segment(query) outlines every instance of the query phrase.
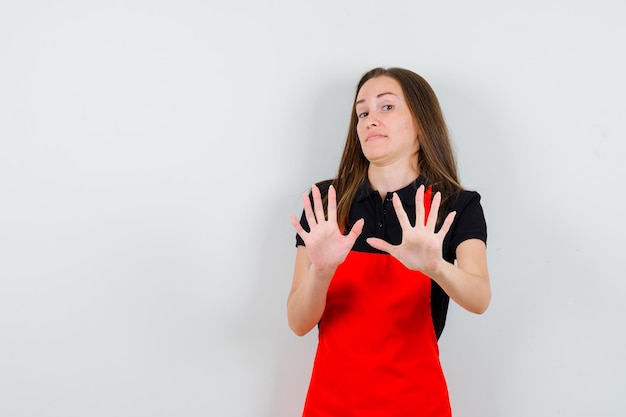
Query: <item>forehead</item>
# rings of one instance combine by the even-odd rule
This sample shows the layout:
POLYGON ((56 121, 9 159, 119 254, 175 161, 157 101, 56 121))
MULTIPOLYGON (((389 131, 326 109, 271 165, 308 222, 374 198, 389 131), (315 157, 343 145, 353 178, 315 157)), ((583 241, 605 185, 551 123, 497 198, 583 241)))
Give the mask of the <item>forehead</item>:
POLYGON ((394 94, 404 100, 404 95, 400 83, 393 78, 386 76, 379 76, 369 80, 362 86, 357 95, 356 102, 371 99, 383 94, 388 93, 394 94))

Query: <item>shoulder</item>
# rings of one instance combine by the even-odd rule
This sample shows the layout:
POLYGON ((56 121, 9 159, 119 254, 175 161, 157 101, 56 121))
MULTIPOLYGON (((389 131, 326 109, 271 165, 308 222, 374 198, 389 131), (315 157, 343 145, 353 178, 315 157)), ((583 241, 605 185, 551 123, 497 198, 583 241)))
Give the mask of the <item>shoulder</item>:
POLYGON ((320 190, 321 192, 323 189, 326 193, 331 185, 334 183, 334 179, 326 179, 316 183, 316 185, 320 190))
POLYGON ((458 215, 467 208, 473 206, 480 206, 481 196, 479 192, 471 190, 465 190, 463 189, 451 198, 449 204, 449 211, 456 211, 458 215))
MULTIPOLYGON (((327 179, 320 181, 315 183, 315 184, 318 188, 323 199, 327 196, 330 185, 334 184, 334 179, 327 179)), ((310 191, 309 194, 310 196, 310 191)))

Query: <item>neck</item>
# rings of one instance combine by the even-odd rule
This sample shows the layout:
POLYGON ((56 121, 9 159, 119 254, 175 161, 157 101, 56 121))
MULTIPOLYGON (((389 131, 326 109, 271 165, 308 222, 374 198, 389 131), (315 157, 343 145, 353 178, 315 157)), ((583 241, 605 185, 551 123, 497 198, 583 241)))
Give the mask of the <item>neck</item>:
POLYGON ((418 169, 415 167, 408 166, 404 163, 403 166, 377 166, 371 163, 368 169, 368 179, 371 187, 375 190, 379 192, 380 196, 384 199, 388 192, 394 192, 410 184, 418 177, 419 173, 418 169))

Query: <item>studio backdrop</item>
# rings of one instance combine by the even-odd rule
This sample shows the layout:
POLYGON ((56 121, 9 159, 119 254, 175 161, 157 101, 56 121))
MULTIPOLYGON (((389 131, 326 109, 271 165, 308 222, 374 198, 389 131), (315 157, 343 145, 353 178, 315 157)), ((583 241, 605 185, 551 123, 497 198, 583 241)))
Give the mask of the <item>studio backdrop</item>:
POLYGON ((626 175, 626 97, 623 6, 616 0, 445 1, 198 1, 76 1, 0 1, 0 415, 10 417, 169 417, 178 416, 295 417, 301 414, 317 342, 317 329, 300 338, 287 327, 286 302, 293 271, 296 238, 288 216, 301 214, 301 196, 313 183, 334 176, 346 135, 357 80, 373 66, 402 66, 423 75, 437 92, 453 140, 464 187, 481 192, 488 225, 488 256, 493 294, 490 310, 477 317, 452 303, 439 349, 456 417, 583 417, 622 414, 626 367, 625 305, 623 188, 626 175))

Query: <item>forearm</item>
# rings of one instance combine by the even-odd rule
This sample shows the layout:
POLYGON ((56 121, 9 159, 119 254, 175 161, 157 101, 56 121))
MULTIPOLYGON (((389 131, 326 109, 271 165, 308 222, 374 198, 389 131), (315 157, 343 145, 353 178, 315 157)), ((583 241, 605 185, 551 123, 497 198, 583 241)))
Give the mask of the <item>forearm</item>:
POLYGON ((307 333, 319 322, 325 309, 327 292, 332 278, 337 268, 345 259, 363 229, 364 219, 358 220, 346 236, 337 225, 336 198, 334 187, 330 185, 328 191, 328 198, 327 215, 323 209, 322 198, 318 187, 313 185, 311 190, 313 201, 313 207, 308 196, 303 195, 303 206, 309 230, 305 230, 295 216, 291 216, 292 224, 305 245, 298 245, 292 285, 287 303, 288 323, 291 329, 298 335, 303 335, 307 333))
POLYGON ((307 334, 320 320, 325 308, 328 288, 335 270, 317 271, 314 267, 310 266, 306 272, 306 274, 300 282, 300 285, 291 292, 288 298, 287 306, 288 314, 288 323, 293 332, 300 336, 307 334))
POLYGON ((488 276, 485 274, 479 275, 470 273, 450 263, 443 261, 438 271, 429 275, 446 293, 451 298, 460 306, 469 311, 477 314, 481 314, 485 312, 489 305, 491 297, 491 291, 488 276))

